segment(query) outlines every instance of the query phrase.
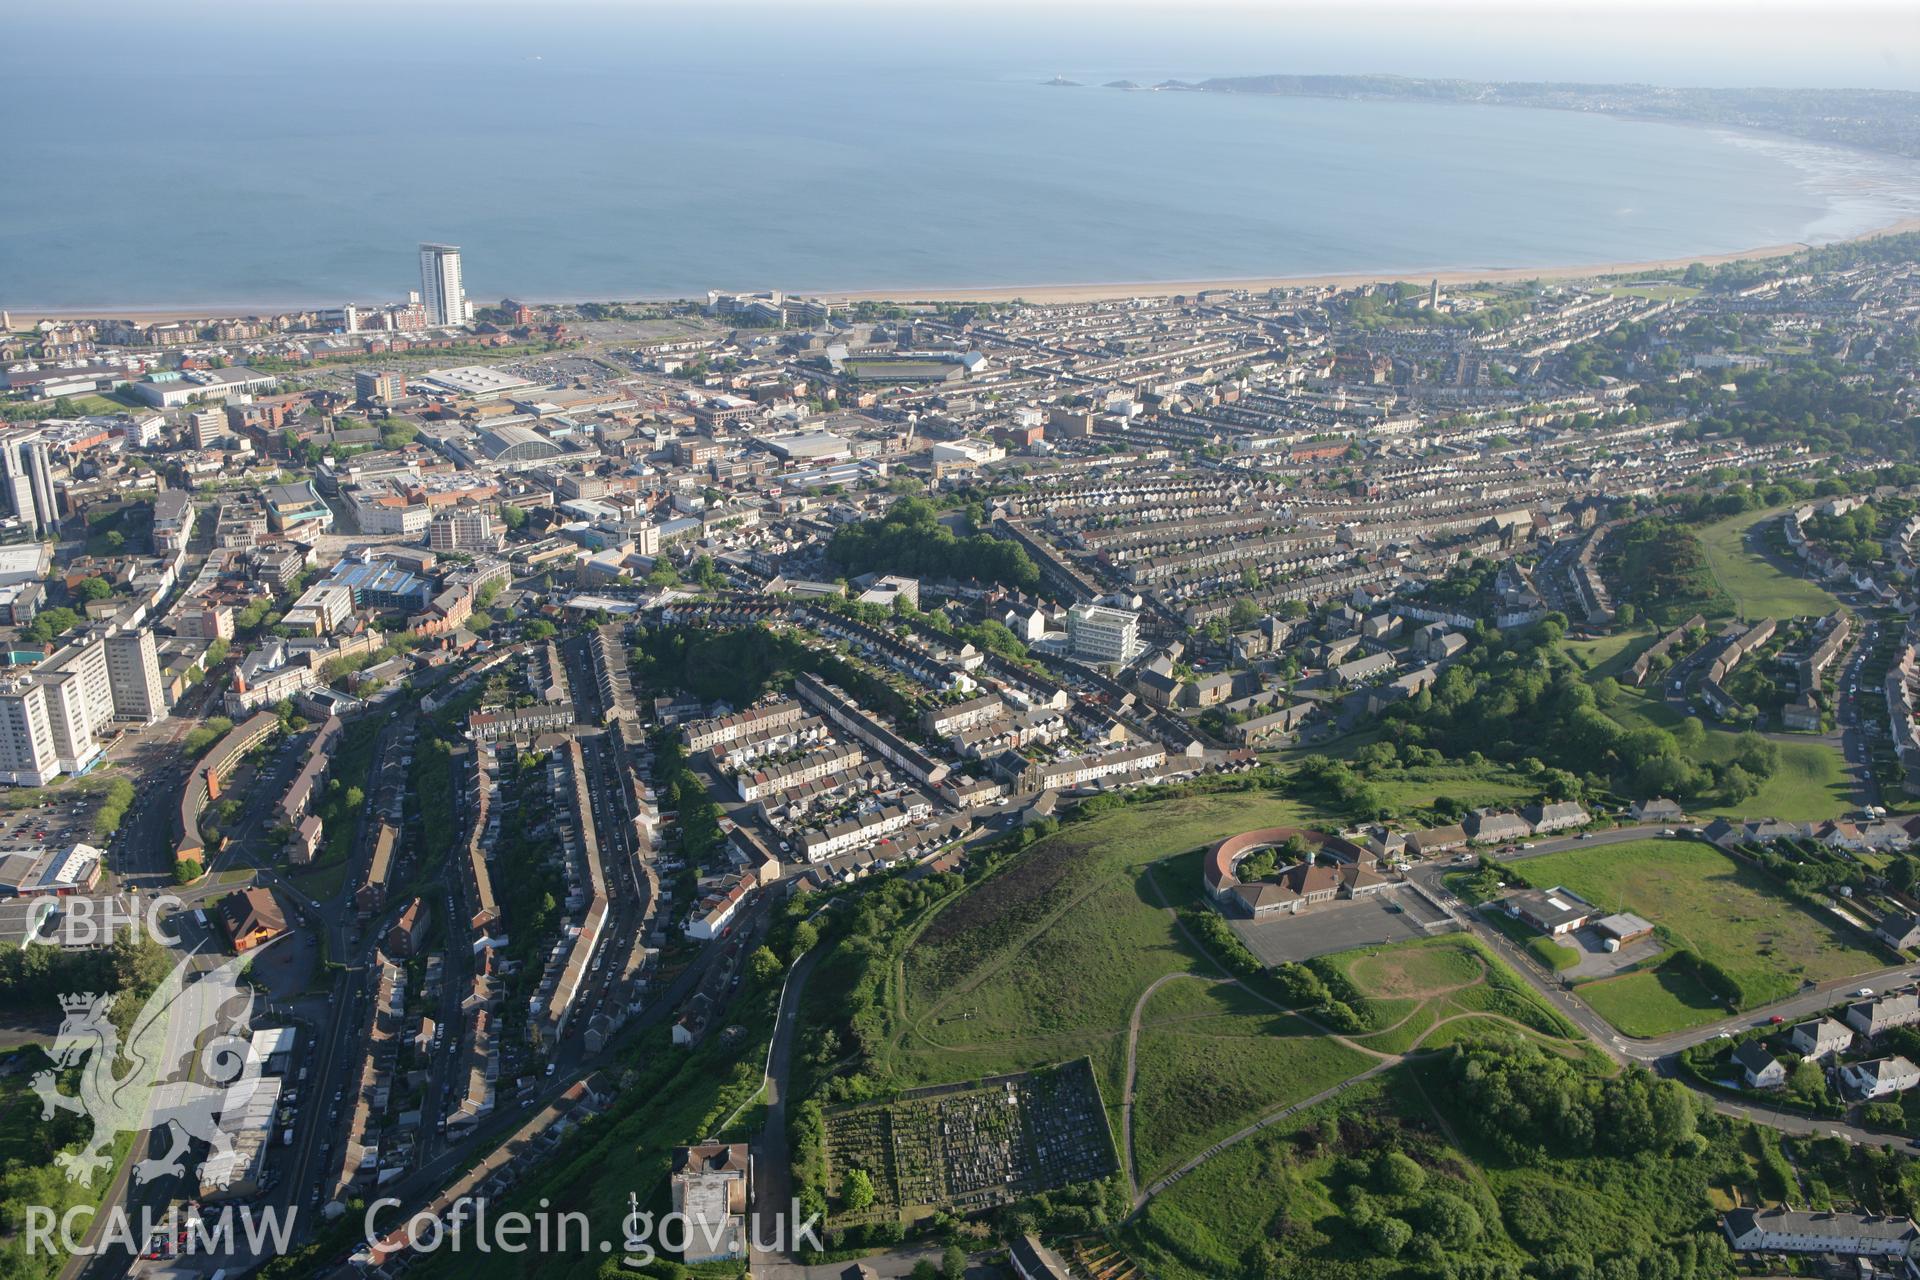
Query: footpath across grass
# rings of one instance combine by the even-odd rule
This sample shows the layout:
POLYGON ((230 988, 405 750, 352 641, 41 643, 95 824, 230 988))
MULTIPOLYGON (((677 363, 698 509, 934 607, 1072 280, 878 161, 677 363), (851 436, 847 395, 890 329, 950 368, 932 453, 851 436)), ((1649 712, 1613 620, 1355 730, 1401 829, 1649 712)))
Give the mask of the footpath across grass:
POLYGON ((1317 1093, 1366 1069, 1373 1060, 1322 1035, 1294 1016, 1274 1011, 1234 984, 1182 978, 1161 988, 1147 1002, 1138 1050, 1134 1120, 1134 1160, 1145 1184, 1267 1113, 1317 1093))
POLYGON ((1084 1055, 1091 1057, 1116 1125, 1118 1101, 1123 1090, 1126 1037, 1134 1005, 1153 980, 1172 972, 1214 973, 1213 966, 1188 943, 1148 882, 1153 862, 1170 856, 1157 883, 1171 887, 1168 905, 1177 906, 1199 893, 1200 849, 1229 833, 1266 826, 1313 822, 1302 806, 1264 791, 1193 796, 1130 806, 1063 828, 940 907, 904 946, 894 984, 897 997, 890 1036, 880 1052, 889 1088, 911 1087, 1032 1069, 1084 1055))

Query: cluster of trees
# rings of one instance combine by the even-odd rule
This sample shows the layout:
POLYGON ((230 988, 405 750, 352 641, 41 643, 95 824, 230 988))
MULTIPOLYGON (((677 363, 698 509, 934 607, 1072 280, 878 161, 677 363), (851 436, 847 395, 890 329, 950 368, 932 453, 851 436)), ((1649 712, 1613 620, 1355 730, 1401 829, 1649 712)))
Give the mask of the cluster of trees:
POLYGON ((181 748, 189 758, 197 758, 205 753, 216 742, 233 729, 233 722, 230 718, 216 715, 208 718, 204 723, 189 731, 182 740, 181 748))
POLYGON ((129 1017, 165 976, 169 962, 167 950, 142 930, 124 931, 109 947, 81 950, 43 944, 0 950, 0 1003, 10 1007, 25 1005, 49 1008, 53 995, 83 992, 111 992, 133 995, 135 1000, 116 1000, 115 1019, 119 1023, 123 1003, 129 1017))
POLYGON ((720 826, 720 810, 705 786, 689 766, 678 740, 663 734, 656 737, 656 776, 663 782, 660 797, 664 806, 675 813, 682 850, 690 865, 702 865, 724 844, 724 834, 720 826))
POLYGON ((1373 821, 1388 815, 1390 807, 1386 792, 1360 775, 1347 762, 1329 757, 1315 756, 1303 761, 1294 775, 1295 785, 1355 821, 1373 821))
MULTIPOLYGON (((1478 752, 1544 778, 1550 799, 1577 798, 1577 794, 1615 788, 1637 795, 1695 799, 1715 795, 1732 804, 1750 798, 1779 767, 1779 746, 1754 733, 1741 734, 1719 759, 1703 759, 1708 733, 1698 718, 1690 717, 1671 731, 1654 726, 1626 728, 1603 709, 1619 692, 1610 679, 1590 685, 1558 648, 1559 631, 1549 619, 1522 636, 1488 632, 1466 657, 1445 670, 1432 687, 1386 712, 1388 741, 1436 748, 1455 759, 1478 752)), ((1350 798, 1346 811, 1360 818, 1373 799, 1367 783, 1321 765, 1321 785, 1350 798)))
POLYGON ((1401 1256, 1418 1238, 1421 1252, 1431 1262, 1471 1248, 1485 1230, 1482 1214, 1459 1190, 1428 1186, 1428 1171, 1410 1157, 1400 1152, 1389 1152, 1375 1160, 1365 1181, 1352 1181, 1342 1190, 1347 1226, 1363 1234, 1373 1252, 1388 1258, 1401 1256))
POLYGON ((1811 539, 1856 567, 1864 567, 1884 557, 1885 552, 1876 535, 1881 513, 1873 504, 1865 504, 1843 515, 1815 515, 1807 521, 1805 531, 1811 539))
POLYGON ((935 610, 930 612, 914 612, 914 616, 934 629, 951 636, 956 642, 971 644, 977 649, 995 653, 1018 660, 1027 658, 1027 646, 1008 628, 998 620, 990 619, 975 623, 956 623, 944 612, 935 610))
POLYGON ((888 1035, 889 1017, 885 991, 892 974, 891 960, 906 923, 958 889, 964 883, 958 875, 939 875, 914 882, 892 877, 841 903, 838 910, 822 910, 818 895, 800 893, 789 899, 773 935, 784 936, 788 963, 816 947, 827 947, 806 992, 792 1063, 793 1092, 806 1100, 790 1111, 788 1129, 794 1190, 805 1212, 827 1214, 829 1193, 844 1196, 846 1186, 827 1187, 823 1104, 869 1100, 885 1092, 879 1053, 888 1035))
MULTIPOLYGON (((66 952, 59 948, 39 946, 0 953, 0 987, 8 997, 21 998, 36 1009, 49 1008, 54 991, 117 991, 112 1017, 124 1036, 142 1005, 171 967, 169 952, 150 938, 122 937, 109 948, 93 952, 66 952)), ((97 1204, 99 1187, 71 1179, 54 1159, 59 1152, 76 1150, 91 1137, 92 1122, 83 1115, 58 1110, 42 1121, 31 1097, 9 1095, 14 1109, 3 1160, 0 1164, 0 1200, 12 1220, 21 1221, 30 1205, 63 1217, 70 1209, 97 1204)), ((46 1274, 45 1255, 35 1253, 23 1234, 15 1233, 0 1245, 0 1273, 25 1276, 46 1274)), ((7 1074, 27 1075, 48 1065, 39 1048, 28 1046, 0 1059, 7 1074)))
POLYGON ((1698 1154, 1706 1142, 1698 1133, 1699 1107, 1682 1083, 1658 1078, 1637 1065, 1613 1077, 1595 1078, 1561 1057, 1517 1038, 1493 1042, 1459 1047, 1448 1064, 1457 1112, 1477 1128, 1481 1136, 1509 1158, 1524 1163, 1542 1155, 1575 1155, 1597 1152, 1611 1156, 1698 1154))
POLYGON ((939 522, 938 508, 923 498, 909 496, 900 498, 881 519, 850 523, 838 529, 827 547, 828 560, 847 573, 888 572, 924 577, 991 582, 1028 592, 1039 586, 1040 572, 1024 549, 1015 543, 983 534, 959 537, 939 522))
POLYGON ((62 606, 57 606, 40 611, 22 632, 23 637, 37 644, 45 644, 71 630, 81 622, 81 617, 75 610, 62 606))
POLYGON ((1711 570, 1699 538, 1687 527, 1669 519, 1650 515, 1622 527, 1611 540, 1611 579, 1628 584, 1638 612, 1663 623, 1671 623, 1697 612, 1712 611, 1720 605, 1723 594, 1711 570))
POLYGON ((1337 970, 1323 963, 1283 963, 1273 971, 1287 1003, 1308 1013, 1338 1032, 1355 1033, 1366 1030, 1365 1000, 1337 970))
POLYGON ((743 708, 771 687, 787 683, 810 655, 808 651, 783 634, 760 626, 712 633, 670 626, 644 628, 630 652, 636 676, 648 687, 661 689, 682 688, 705 701, 722 701, 743 708))
POLYGON ((1911 415, 1894 395, 1898 380, 1832 357, 1814 357, 1764 369, 1734 373, 1735 393, 1720 390, 1724 379, 1699 379, 1686 388, 1691 407, 1704 413, 1697 430, 1737 435, 1759 444, 1789 441, 1810 449, 1905 460, 1920 458, 1920 416, 1911 415))
POLYGON ((770 689, 787 687, 798 670, 811 671, 847 690, 865 705, 894 716, 906 737, 919 737, 916 710, 906 695, 867 670, 841 660, 837 655, 809 648, 787 632, 758 626, 715 632, 671 626, 640 629, 630 652, 633 669, 641 688, 686 690, 706 701, 721 701, 742 708, 770 689))
POLYGON ((119 828, 136 795, 133 785, 125 777, 116 777, 107 785, 92 819, 92 828, 95 835, 102 838, 110 836, 119 828))
POLYGON ((1486 302, 1478 309, 1470 312, 1438 311, 1428 305, 1428 287, 1412 282, 1399 282, 1392 290, 1355 298, 1348 307, 1348 317, 1360 329, 1371 330, 1403 324, 1431 327, 1467 329, 1475 333, 1488 333, 1507 326, 1532 313, 1535 299, 1533 294, 1517 294, 1486 302))

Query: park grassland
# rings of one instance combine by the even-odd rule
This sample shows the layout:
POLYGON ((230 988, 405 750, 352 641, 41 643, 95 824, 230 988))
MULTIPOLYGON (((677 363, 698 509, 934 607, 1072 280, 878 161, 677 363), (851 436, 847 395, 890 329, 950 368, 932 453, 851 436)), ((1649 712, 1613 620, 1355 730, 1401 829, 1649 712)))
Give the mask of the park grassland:
MULTIPOLYGON (((1765 816, 1787 821, 1810 821, 1833 818, 1852 810, 1859 802, 1840 750, 1823 742, 1786 742, 1774 739, 1779 749, 1779 766, 1753 797, 1735 804, 1690 804, 1688 808, 1699 816, 1765 816)), ((1706 749, 1712 758, 1732 750, 1734 736, 1723 731, 1709 731, 1706 749)))
POLYGON ((1308 1098, 1368 1068, 1375 1060, 1324 1035, 1298 1017, 1277 1011, 1237 984, 1185 978, 1162 987, 1146 1002, 1138 1050, 1133 1132, 1134 1159, 1144 1184, 1277 1108, 1308 1098))
POLYGON ((1267 794, 1227 793, 1138 804, 1067 826, 933 910, 904 940, 896 965, 893 1028, 879 1073, 889 1091, 1032 1069, 1086 1055, 1091 1059, 1116 1133, 1124 1133, 1129 1026, 1137 1006, 1140 1017, 1132 1123, 1134 1168, 1142 1187, 1266 1115, 1303 1101, 1397 1054, 1442 1047, 1475 1030, 1533 1037, 1577 1057, 1578 1032, 1542 1003, 1511 970, 1472 939, 1456 935, 1352 952, 1335 959, 1362 1000, 1368 1028, 1347 1042, 1285 1009, 1266 990, 1224 981, 1213 959, 1199 951, 1168 909, 1198 902, 1202 849, 1224 835, 1254 827, 1315 821, 1299 804, 1267 794))
POLYGON ((1584 1053, 1584 1040, 1577 1028, 1544 1003, 1520 976, 1478 940, 1466 934, 1447 934, 1337 953, 1322 962, 1338 972, 1364 1000, 1362 1014, 1368 1027, 1352 1037, 1354 1043, 1376 1053, 1403 1054, 1437 1049, 1458 1041, 1461 1037, 1491 1033, 1515 1035, 1537 1041, 1566 1057, 1584 1053))
POLYGON ((1199 894, 1199 850, 1234 831, 1313 820, 1303 806, 1267 792, 1208 794, 1137 804, 1072 824, 1023 852, 930 914, 904 942, 895 977, 893 1034, 882 1055, 888 1085, 904 1088, 1030 1069, 1084 1055, 1091 1057, 1117 1129, 1117 1105, 1124 1086, 1125 1039, 1134 1004, 1151 983, 1170 973, 1215 971, 1180 931, 1148 877, 1153 862, 1179 854, 1157 883, 1184 896, 1164 900, 1173 907, 1199 894))
MULTIPOLYGON (((1647 840, 1569 850, 1516 863, 1514 869, 1538 887, 1564 885, 1605 911, 1631 911, 1654 923, 1673 946, 1687 949, 1732 976, 1753 1006, 1784 998, 1808 982, 1828 982, 1880 967, 1885 961, 1865 940, 1790 898, 1765 874, 1702 842, 1685 840, 1647 840)), ((1682 966, 1666 963, 1580 985, 1578 995, 1613 1025, 1630 1036, 1656 1036, 1725 1017, 1728 1007, 1682 966)))
POLYGON ((1610 676, 1620 680, 1638 656, 1658 639, 1659 632, 1643 627, 1637 630, 1618 629, 1594 638, 1564 638, 1560 647, 1591 681, 1610 676))
POLYGON ((1395 813, 1409 813, 1430 808, 1436 799, 1443 796, 1468 807, 1516 808, 1536 798, 1540 786, 1498 763, 1490 761, 1478 766, 1459 764, 1404 766, 1381 770, 1369 777, 1395 813))
MULTIPOLYGON (((1855 807, 1860 803, 1840 749, 1824 741, 1788 741, 1772 738, 1778 749, 1778 766, 1752 797, 1729 805, 1708 800, 1688 802, 1688 811, 1699 817, 1770 817, 1793 822, 1830 819, 1855 807)), ((1673 731, 1686 717, 1653 694, 1623 688, 1606 714, 1628 730, 1651 726, 1673 731)), ((1738 734, 1709 725, 1696 759, 1702 764, 1730 760, 1737 748, 1738 734)))
POLYGON ((1763 508, 1700 527, 1699 536, 1710 570, 1741 616, 1749 620, 1827 614, 1840 607, 1840 602, 1828 592, 1794 573, 1785 572, 1747 546, 1748 533, 1755 525, 1784 516, 1782 508, 1763 508))

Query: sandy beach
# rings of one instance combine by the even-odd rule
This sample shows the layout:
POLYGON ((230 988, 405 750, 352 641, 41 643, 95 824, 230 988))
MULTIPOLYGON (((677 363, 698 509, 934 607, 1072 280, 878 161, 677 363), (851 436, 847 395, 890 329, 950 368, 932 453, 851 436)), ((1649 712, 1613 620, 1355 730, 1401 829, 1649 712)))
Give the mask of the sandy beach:
MULTIPOLYGON (((1436 279, 1443 285, 1620 277, 1679 270, 1698 263, 1708 266, 1789 256, 1813 246, 1797 241, 1725 253, 1654 260, 1545 267, 1448 267, 1395 271, 1359 271, 1314 275, 1200 280, 1120 282, 1095 284, 1044 284, 931 290, 906 288, 816 293, 808 296, 850 301, 958 301, 991 302, 1018 299, 1034 303, 1069 303, 1193 293, 1213 289, 1264 290, 1274 288, 1330 287, 1343 288, 1389 281, 1427 282, 1436 279)), ((1920 216, 1848 237, 1843 242, 1852 242, 1920 231, 1920 216)))
MULTIPOLYGON (((1329 274, 1185 280, 939 287, 907 285, 877 289, 789 291, 797 295, 837 301, 885 301, 902 303, 1026 301, 1032 303, 1073 303, 1186 294, 1215 289, 1264 290, 1274 288, 1330 287, 1341 288, 1390 281, 1439 282, 1444 285, 1617 277, 1681 270, 1696 263, 1710 265, 1783 257, 1812 247, 1797 241, 1718 254, 1652 260, 1539 267, 1453 266, 1391 271, 1353 271, 1329 274)), ((142 306, 12 310, 13 325, 23 327, 44 319, 123 318, 143 323, 277 313, 331 304, 282 302, 184 308, 142 306)), ((1920 216, 1847 237, 1845 243, 1920 231, 1920 216)), ((657 302, 677 299, 661 296, 612 299, 568 298, 544 301, 572 305, 593 301, 657 302)))

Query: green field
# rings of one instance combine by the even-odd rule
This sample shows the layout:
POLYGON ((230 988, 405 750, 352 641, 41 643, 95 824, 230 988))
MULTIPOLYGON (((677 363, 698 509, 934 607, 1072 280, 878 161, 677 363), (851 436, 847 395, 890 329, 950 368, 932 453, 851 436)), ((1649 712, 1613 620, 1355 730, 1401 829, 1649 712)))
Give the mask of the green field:
MULTIPOLYGON (((1717 804, 1710 800, 1688 801, 1688 811, 1701 816, 1771 817, 1786 821, 1809 821, 1836 817, 1862 803, 1839 749, 1823 741, 1775 741, 1779 751, 1779 766, 1754 796, 1734 804, 1717 804)), ((1623 688, 1615 702, 1606 709, 1608 716, 1629 730, 1650 726, 1673 731, 1685 717, 1658 697, 1623 688)), ((1732 758, 1738 735, 1709 725, 1698 761, 1715 762, 1732 758)))
POLYGON ((1156 906, 1147 879, 1152 862, 1178 854, 1159 881, 1183 897, 1168 896, 1172 906, 1199 893, 1199 849, 1235 831, 1310 820, 1302 806, 1269 793, 1247 792, 1182 798, 1124 808, 1068 827, 1038 844, 939 908, 904 943, 897 974, 893 1032, 879 1051, 881 1071, 894 1087, 905 1088, 1030 1069, 1085 1055, 1091 1057, 1116 1127, 1124 1082, 1125 1042, 1134 1004, 1153 981, 1172 972, 1214 973, 1213 967, 1183 938, 1169 913, 1156 906))
MULTIPOLYGON (((1786 898, 1765 874, 1740 864, 1708 844, 1686 840, 1645 840, 1571 850, 1519 862, 1516 867, 1535 886, 1565 885, 1606 911, 1631 911, 1653 922, 1676 944, 1715 964, 1740 985, 1749 1007, 1789 996, 1806 981, 1825 982, 1881 967, 1883 960, 1863 937, 1846 935, 1841 926, 1786 898)), ((1692 976, 1670 965, 1581 985, 1578 993, 1601 1015, 1627 1034, 1649 1036, 1714 1020, 1727 1012, 1692 976)))
MULTIPOLYGON (((1779 742, 1780 760, 1778 769, 1752 798, 1733 805, 1689 804, 1689 810, 1701 816, 1772 817, 1785 821, 1807 821, 1838 817, 1860 803, 1840 750, 1823 742, 1779 742)), ((1722 746, 1731 747, 1732 734, 1709 732, 1708 750, 1722 746)))
POLYGON ((1579 1042, 1579 1031, 1552 1010, 1507 965, 1470 936, 1455 934, 1344 952, 1326 959, 1364 998, 1369 1030, 1353 1037, 1355 1043, 1380 1053, 1406 1053, 1443 1047, 1464 1033, 1516 1034, 1552 1042, 1579 1042))
POLYGON ((1415 766, 1372 771, 1368 779, 1384 794, 1395 813, 1405 814, 1431 806, 1436 798, 1443 796, 1470 807, 1491 806, 1516 807, 1533 799, 1539 794, 1539 783, 1521 778, 1496 761, 1477 767, 1465 765, 1415 766))
POLYGON ((1782 618, 1799 615, 1824 615, 1840 607, 1838 599, 1802 577, 1782 571, 1746 545, 1746 534, 1754 525, 1770 519, 1778 520, 1785 512, 1777 508, 1754 511, 1700 527, 1699 534, 1710 567, 1721 587, 1731 596, 1740 615, 1752 621, 1767 617, 1782 618))
POLYGON ((1142 1183, 1147 1183, 1268 1112, 1313 1095, 1369 1067, 1374 1060, 1321 1035, 1294 1016, 1276 1011, 1236 984, 1180 980, 1159 989, 1146 1003, 1138 1052, 1133 1126, 1134 1158, 1142 1183))

